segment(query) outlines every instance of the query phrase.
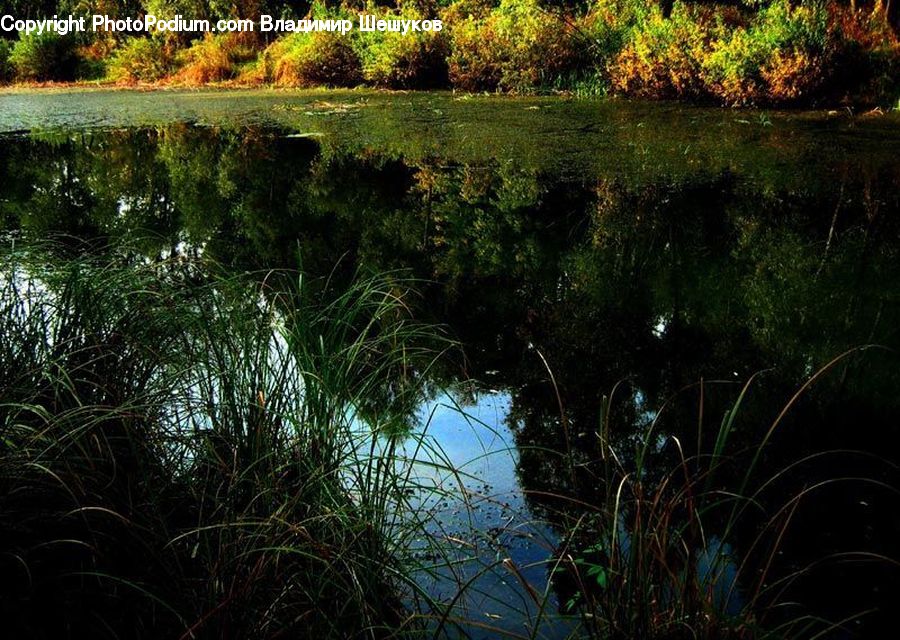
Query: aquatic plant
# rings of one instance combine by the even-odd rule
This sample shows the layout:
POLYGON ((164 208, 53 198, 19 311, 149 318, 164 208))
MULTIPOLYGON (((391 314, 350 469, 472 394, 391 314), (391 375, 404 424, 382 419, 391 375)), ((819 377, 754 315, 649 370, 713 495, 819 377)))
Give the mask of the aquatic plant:
POLYGON ((443 343, 433 329, 413 323, 406 312, 403 281, 392 277, 360 278, 344 291, 288 272, 227 277, 208 264, 176 255, 162 261, 136 262, 126 257, 72 257, 71 246, 7 249, 0 270, 0 603, 10 634, 26 637, 274 637, 298 631, 331 637, 371 636, 404 625, 408 615, 400 597, 411 588, 406 570, 411 539, 421 525, 405 517, 405 506, 418 485, 397 450, 411 401, 421 392, 420 376, 443 343))
POLYGON ((604 401, 597 434, 598 459, 590 463, 592 488, 580 495, 543 495, 569 514, 568 539, 558 548, 551 570, 565 612, 581 614, 585 630, 594 638, 647 638, 706 637, 711 638, 818 637, 868 613, 862 610, 848 619, 826 619, 792 598, 793 585, 818 574, 827 565, 880 562, 889 569, 900 565, 874 548, 840 549, 827 557, 787 560, 785 549, 794 544, 792 529, 809 502, 846 491, 865 501, 871 494, 895 504, 899 496, 896 465, 869 453, 848 451, 817 451, 785 463, 774 470, 768 459, 790 412, 804 397, 809 388, 860 350, 852 350, 833 359, 808 379, 749 446, 746 425, 740 426, 742 409, 758 376, 750 378, 722 418, 718 432, 703 434, 705 389, 713 386, 703 382, 684 390, 698 392, 700 412, 694 442, 659 431, 668 408, 662 408, 640 434, 623 442, 614 435, 614 399, 618 386, 604 401), (832 474, 836 467, 866 469, 865 473, 832 474))

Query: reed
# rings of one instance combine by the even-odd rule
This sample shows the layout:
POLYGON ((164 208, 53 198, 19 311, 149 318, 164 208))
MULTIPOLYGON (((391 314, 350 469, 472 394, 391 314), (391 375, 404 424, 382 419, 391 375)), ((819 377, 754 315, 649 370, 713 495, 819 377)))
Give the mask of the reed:
POLYGON ((893 572, 900 564, 873 548, 843 549, 800 563, 783 558, 796 521, 809 502, 821 499, 837 486, 861 496, 877 495, 881 504, 898 504, 898 468, 890 461, 863 451, 827 450, 804 454, 778 465, 767 459, 780 429, 786 429, 786 417, 817 382, 850 358, 876 347, 866 346, 843 353, 814 373, 762 429, 750 428, 743 418, 744 407, 760 374, 746 382, 712 434, 703 433, 706 394, 716 383, 700 382, 677 394, 694 393, 699 400, 699 414, 693 442, 663 428, 668 407, 663 407, 640 433, 624 439, 616 436, 614 398, 620 387, 604 398, 594 456, 579 469, 582 495, 535 496, 558 504, 568 533, 552 559, 550 570, 556 581, 562 612, 579 616, 589 638, 812 638, 844 633, 872 611, 860 611, 842 619, 824 618, 807 602, 796 602, 790 587, 799 581, 827 575, 822 568, 843 563, 876 563, 893 572))
POLYGON ((423 374, 448 343, 437 329, 412 321, 406 303, 410 283, 394 275, 356 278, 349 286, 304 281, 300 274, 283 272, 232 277, 199 260, 174 259, 137 263, 127 258, 60 257, 60 247, 33 247, 4 252, 0 268, 0 608, 14 637, 76 637, 271 638, 298 633, 331 637, 376 637, 410 626, 410 539, 421 538, 422 521, 409 516, 408 501, 421 488, 397 444, 414 436, 408 430, 410 410, 423 390, 423 374))

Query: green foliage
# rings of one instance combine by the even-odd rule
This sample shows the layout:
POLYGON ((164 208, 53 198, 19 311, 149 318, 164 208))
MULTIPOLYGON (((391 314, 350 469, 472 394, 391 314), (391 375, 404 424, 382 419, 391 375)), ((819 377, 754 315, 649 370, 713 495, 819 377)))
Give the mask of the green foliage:
MULTIPOLYGON (((656 97, 715 98, 727 104, 786 103, 809 98, 828 83, 834 71, 834 61, 841 58, 846 41, 838 36, 834 20, 823 2, 795 4, 786 0, 774 0, 759 7, 751 17, 732 9, 699 7, 676 1, 669 18, 656 6, 633 12, 624 47, 607 67, 613 86, 621 92, 656 97)), ((601 42, 621 42, 601 32, 601 42)))
POLYGON ((197 85, 227 80, 237 76, 241 65, 256 59, 256 52, 252 47, 242 42, 239 34, 222 34, 214 36, 208 34, 205 38, 197 39, 188 50, 181 51, 177 57, 181 67, 176 77, 177 81, 197 85))
POLYGON ((681 3, 676 3, 670 17, 666 18, 659 7, 653 5, 630 30, 627 37, 628 43, 611 64, 609 70, 613 86, 622 92, 655 97, 674 97, 693 96, 701 93, 700 66, 706 44, 707 36, 696 17, 694 10, 681 3))
MULTIPOLYGON (((214 21, 225 17, 254 17, 264 12, 281 17, 356 20, 360 10, 388 19, 442 18, 443 30, 410 32, 288 33, 264 44, 257 34, 209 34, 199 39, 189 34, 168 34, 150 42, 142 35, 99 36, 64 41, 53 34, 29 37, 16 44, 5 75, 24 81, 108 78, 128 82, 169 80, 176 84, 198 85, 233 80, 289 86, 371 86, 402 89, 456 88, 461 90, 519 92, 560 91, 583 95, 627 94, 656 98, 711 100, 730 105, 811 103, 826 100, 888 105, 897 98, 900 44, 884 0, 855 9, 822 0, 743 0, 739 2, 592 0, 554 4, 539 0, 450 0, 382 3, 371 0, 287 3, 276 0, 144 0, 139 7, 163 17, 181 15, 214 21)), ((135 0, 114 6, 99 5, 107 14, 120 16, 137 14, 135 0)), ((0 50, 0 82, 5 76, 0 50)))
POLYGON ((403 282, 395 277, 357 278, 345 290, 304 280, 289 272, 227 278, 208 262, 180 257, 143 264, 116 257, 72 258, 64 247, 18 249, 0 258, 0 490, 0 607, 8 632, 17 637, 279 637, 312 634, 322 637, 364 637, 374 629, 397 627, 401 610, 397 588, 412 536, 422 536, 419 523, 406 519, 411 483, 397 449, 396 423, 422 388, 409 368, 433 356, 426 345, 435 333, 411 321, 405 311, 403 282), (51 601, 60 615, 38 614, 51 601))
MULTIPOLYGON (((444 31, 426 31, 410 32, 406 35, 396 32, 379 32, 355 33, 354 46, 361 60, 363 80, 376 86, 404 89, 444 87, 448 83, 447 57, 449 53, 449 43, 444 31)), ((394 12, 386 13, 373 6, 367 6, 367 12, 389 19, 421 20, 427 18, 423 13, 413 7, 406 7, 394 12)))
POLYGON ((53 32, 46 32, 42 34, 21 35, 19 40, 15 43, 9 58, 18 79, 29 81, 46 81, 51 80, 66 81, 75 80, 78 66, 78 61, 74 39, 70 36, 60 36, 53 32))
POLYGON ((774 102, 790 101, 806 96, 826 80, 829 69, 829 58, 837 53, 838 43, 829 31, 827 10, 824 3, 817 2, 794 6, 787 0, 776 0, 760 10, 748 27, 736 29, 713 42, 711 52, 703 61, 703 74, 712 93, 729 103, 774 102))
POLYGON ((626 44, 630 30, 641 20, 646 19, 649 9, 646 4, 632 0, 596 0, 590 6, 581 22, 581 28, 588 38, 588 43, 593 52, 595 63, 602 66, 615 57, 626 44))
POLYGON ((502 0, 497 8, 482 16, 472 15, 450 25, 452 48, 448 62, 451 81, 455 87, 470 91, 526 91, 551 86, 557 78, 576 69, 584 60, 584 47, 580 46, 576 32, 557 15, 544 11, 537 0, 502 0))
POLYGON ((111 80, 127 82, 153 82, 162 79, 172 72, 174 68, 174 58, 171 52, 171 47, 161 38, 134 38, 128 40, 114 52, 108 67, 108 73, 111 80))
POLYGON ((13 78, 14 70, 9 60, 11 48, 7 40, 0 38, 0 83, 8 82, 13 78))
POLYGON ((266 69, 271 68, 271 80, 278 85, 295 86, 315 86, 352 87, 362 82, 362 66, 358 55, 347 36, 331 32, 294 33, 278 43, 267 54, 272 57, 263 60, 263 64, 266 69))
MULTIPOLYGON (((247 75, 246 79, 272 83, 283 86, 316 86, 351 87, 360 84, 363 79, 360 57, 352 42, 351 34, 343 35, 339 32, 314 31, 292 33, 276 41, 261 54, 255 70, 247 75)), ((345 8, 332 9, 316 2, 310 10, 310 17, 317 19, 354 19, 345 8)))

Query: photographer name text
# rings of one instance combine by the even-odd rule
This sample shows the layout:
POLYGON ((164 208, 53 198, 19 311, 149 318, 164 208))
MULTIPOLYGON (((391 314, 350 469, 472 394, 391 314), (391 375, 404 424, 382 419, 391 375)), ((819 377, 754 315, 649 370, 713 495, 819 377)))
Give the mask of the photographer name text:
POLYGON ((346 34, 354 30, 362 32, 392 32, 404 35, 416 32, 442 31, 442 20, 382 18, 369 14, 359 14, 357 23, 349 19, 319 19, 307 18, 294 20, 278 18, 268 15, 260 15, 259 20, 237 19, 212 21, 203 19, 186 19, 180 15, 168 18, 148 14, 140 17, 114 18, 106 15, 53 17, 44 19, 19 19, 11 15, 0 16, 0 31, 39 35, 53 33, 63 36, 73 33, 93 32, 98 33, 207 33, 254 32, 269 33, 325 31, 346 34))

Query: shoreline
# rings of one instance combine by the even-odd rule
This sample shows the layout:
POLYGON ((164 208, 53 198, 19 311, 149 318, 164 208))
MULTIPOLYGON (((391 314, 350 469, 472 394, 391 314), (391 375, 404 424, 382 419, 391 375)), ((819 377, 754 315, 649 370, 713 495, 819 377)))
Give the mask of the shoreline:
POLYGON ((112 93, 201 93, 212 92, 285 94, 299 92, 307 94, 342 95, 361 93, 384 95, 399 95, 451 94, 461 99, 486 98, 515 99, 555 98, 562 100, 595 101, 623 101, 729 111, 736 112, 821 113, 830 115, 847 114, 856 117, 886 116, 900 113, 900 103, 886 108, 865 101, 856 104, 808 105, 724 105, 714 102, 631 96, 622 94, 596 95, 583 95, 570 91, 538 92, 475 92, 459 91, 452 88, 418 89, 394 89, 361 85, 356 87, 300 86, 286 86, 268 83, 251 83, 232 81, 198 84, 163 81, 152 83, 134 83, 83 81, 62 82, 52 81, 0 85, 0 97, 7 95, 24 95, 107 92, 112 93))

